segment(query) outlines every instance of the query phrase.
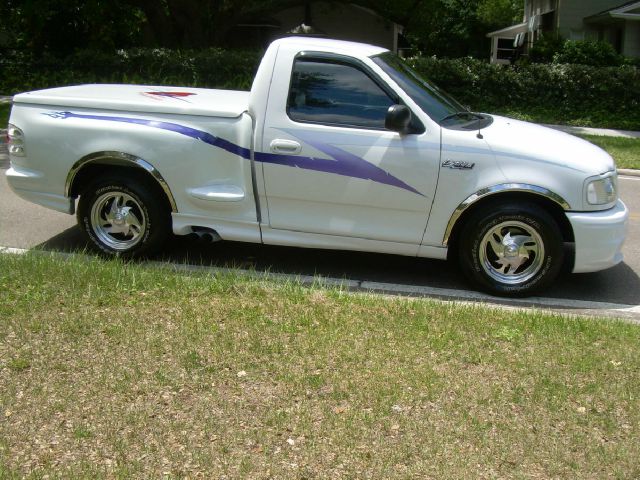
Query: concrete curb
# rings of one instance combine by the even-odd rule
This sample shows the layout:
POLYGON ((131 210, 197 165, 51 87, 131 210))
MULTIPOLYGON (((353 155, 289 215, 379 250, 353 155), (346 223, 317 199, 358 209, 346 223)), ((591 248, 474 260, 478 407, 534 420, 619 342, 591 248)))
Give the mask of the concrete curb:
MULTIPOLYGON (((511 299, 491 296, 480 292, 434 287, 375 282, 318 276, 274 273, 236 268, 176 264, 160 261, 144 261, 139 264, 159 268, 169 269, 178 273, 188 274, 196 272, 219 273, 227 273, 259 279, 298 283, 305 286, 316 286, 342 289, 351 294, 362 294, 395 297, 420 298, 431 301, 514 311, 535 311, 556 314, 569 317, 585 317, 599 319, 619 320, 640 325, 640 305, 619 304, 604 302, 539 297, 519 298, 511 299)), ((78 257, 91 258, 91 255, 72 253, 4 247, 0 246, 0 254, 22 255, 27 253, 57 256, 63 258, 78 257)))

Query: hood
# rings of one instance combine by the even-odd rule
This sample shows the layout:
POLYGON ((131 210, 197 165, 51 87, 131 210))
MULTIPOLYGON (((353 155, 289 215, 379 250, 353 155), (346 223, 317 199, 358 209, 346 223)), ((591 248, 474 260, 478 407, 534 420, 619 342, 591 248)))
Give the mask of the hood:
POLYGON ((550 164, 583 173, 588 176, 601 174, 615 169, 615 164, 610 155, 600 148, 578 137, 546 127, 531 123, 493 115, 494 121, 488 128, 482 130, 482 135, 499 162, 533 162, 550 164))

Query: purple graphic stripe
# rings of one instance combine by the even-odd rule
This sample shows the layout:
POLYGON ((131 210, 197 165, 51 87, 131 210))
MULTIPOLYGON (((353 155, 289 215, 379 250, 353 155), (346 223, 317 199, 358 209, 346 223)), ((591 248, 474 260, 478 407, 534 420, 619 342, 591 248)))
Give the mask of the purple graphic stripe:
MULTIPOLYGON (((311 159, 315 162, 321 162, 322 167, 321 171, 365 179, 371 180, 375 182, 392 186, 407 190, 422 196, 422 194, 406 183, 382 169, 371 163, 366 161, 359 157, 334 145, 320 142, 312 138, 297 137, 319 150, 325 153, 338 161, 319 159, 311 159), (336 166, 339 170, 333 170, 336 166)), ((315 169, 313 164, 302 168, 315 169)), ((294 132, 288 132, 293 135, 297 136, 294 132)))
MULTIPOLYGON (((368 162, 361 158, 335 146, 307 139, 305 141, 317 149, 329 155, 333 159, 255 152, 255 161, 267 163, 295 167, 303 169, 374 181, 375 182, 403 189, 422 196, 420 192, 384 170, 368 162)), ((87 115, 68 112, 52 112, 43 114, 58 119, 76 118, 134 124, 171 131, 186 136, 196 139, 246 159, 250 159, 251 155, 250 149, 242 147, 209 133, 174 123, 126 117, 87 115)))
POLYGON ((61 119, 75 118, 116 122, 123 123, 141 125, 170 131, 202 141, 208 144, 225 150, 246 159, 250 159, 250 150, 246 148, 241 147, 221 138, 202 131, 174 123, 126 117, 87 115, 68 112, 53 112, 44 114, 48 116, 61 119))

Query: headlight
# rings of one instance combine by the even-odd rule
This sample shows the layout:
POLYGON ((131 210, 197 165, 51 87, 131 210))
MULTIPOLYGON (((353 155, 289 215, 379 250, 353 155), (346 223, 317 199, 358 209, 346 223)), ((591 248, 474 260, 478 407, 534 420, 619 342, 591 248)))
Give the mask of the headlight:
POLYGON ((591 179, 587 181, 586 196, 587 203, 591 205, 605 205, 613 203, 617 200, 617 174, 614 172, 610 172, 597 179, 591 179))

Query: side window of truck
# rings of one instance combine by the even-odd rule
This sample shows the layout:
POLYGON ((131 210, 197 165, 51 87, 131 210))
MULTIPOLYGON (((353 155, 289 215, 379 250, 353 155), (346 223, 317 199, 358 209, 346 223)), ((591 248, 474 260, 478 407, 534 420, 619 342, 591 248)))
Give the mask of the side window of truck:
POLYGON ((384 129, 385 119, 388 108, 395 103, 390 97, 367 73, 351 64, 330 60, 297 58, 294 63, 287 107, 287 112, 292 121, 371 129, 384 129))

